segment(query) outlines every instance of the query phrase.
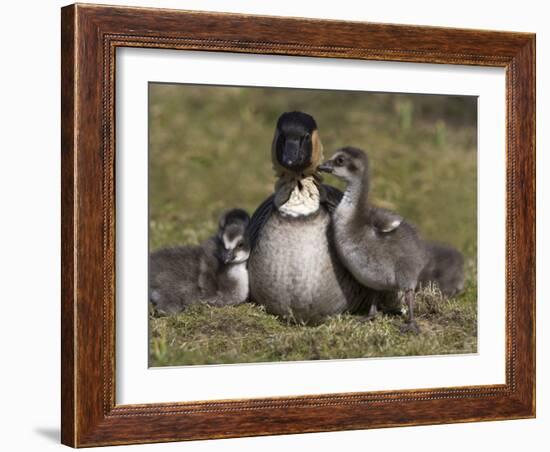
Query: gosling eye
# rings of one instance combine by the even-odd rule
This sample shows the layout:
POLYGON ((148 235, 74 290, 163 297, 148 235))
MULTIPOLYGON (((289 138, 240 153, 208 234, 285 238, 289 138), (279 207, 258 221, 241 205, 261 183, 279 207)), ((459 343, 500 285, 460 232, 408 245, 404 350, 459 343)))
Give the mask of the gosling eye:
POLYGON ((344 165, 344 161, 343 157, 339 156, 334 160, 335 165, 338 166, 342 166, 344 165))
POLYGON ((237 249, 242 249, 244 245, 242 241, 240 241, 236 246, 237 249))

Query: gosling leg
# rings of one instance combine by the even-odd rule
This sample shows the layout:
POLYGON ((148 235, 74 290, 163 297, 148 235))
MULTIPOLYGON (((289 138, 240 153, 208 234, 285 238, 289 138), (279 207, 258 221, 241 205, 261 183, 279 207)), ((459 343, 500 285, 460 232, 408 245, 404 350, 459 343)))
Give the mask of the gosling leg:
POLYGON ((404 295, 405 301, 407 305, 408 311, 408 318, 405 324, 402 325, 401 330, 402 333, 406 333, 411 332, 415 334, 420 334, 420 329, 414 318, 414 289, 407 289, 404 295))

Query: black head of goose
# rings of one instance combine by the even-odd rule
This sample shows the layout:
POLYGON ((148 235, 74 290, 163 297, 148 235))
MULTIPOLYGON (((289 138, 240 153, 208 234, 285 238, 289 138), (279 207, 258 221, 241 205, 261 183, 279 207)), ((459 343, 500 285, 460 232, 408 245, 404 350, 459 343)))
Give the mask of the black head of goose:
POLYGON ((277 178, 274 193, 263 202, 252 216, 249 231, 252 249, 248 267, 252 300, 266 307, 267 311, 284 318, 307 324, 319 323, 330 316, 371 306, 376 298, 386 296, 358 284, 337 257, 332 238, 331 213, 341 200, 342 193, 333 187, 322 184, 317 168, 323 159, 323 150, 316 122, 311 115, 301 112, 289 112, 281 115, 276 125, 271 152, 273 167, 277 178))

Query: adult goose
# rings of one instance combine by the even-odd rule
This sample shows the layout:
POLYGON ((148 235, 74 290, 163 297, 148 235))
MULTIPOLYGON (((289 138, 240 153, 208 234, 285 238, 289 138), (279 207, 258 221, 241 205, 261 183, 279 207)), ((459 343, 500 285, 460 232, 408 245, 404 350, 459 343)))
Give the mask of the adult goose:
POLYGON ((314 118, 306 113, 295 111, 282 114, 278 119, 272 144, 272 162, 277 179, 274 193, 261 204, 251 218, 249 234, 252 249, 248 265, 251 299, 279 317, 306 324, 316 324, 331 316, 345 312, 363 310, 383 304, 387 310, 401 311, 395 294, 384 294, 360 285, 342 264, 337 256, 332 237, 331 214, 342 198, 342 193, 334 187, 322 184, 316 167, 323 161, 323 149, 314 118))

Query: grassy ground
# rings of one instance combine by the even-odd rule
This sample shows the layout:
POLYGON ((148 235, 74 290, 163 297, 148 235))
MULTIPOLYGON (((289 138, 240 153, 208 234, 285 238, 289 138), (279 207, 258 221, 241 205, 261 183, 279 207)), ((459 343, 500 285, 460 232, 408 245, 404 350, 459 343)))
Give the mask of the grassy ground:
MULTIPOLYGON (((218 88, 152 84, 150 90, 150 249, 177 244, 196 244, 214 233, 220 211, 233 207, 242 207, 252 213, 259 203, 272 192, 274 182, 270 160, 270 147, 275 122, 281 112, 297 109, 311 113, 316 118, 327 158, 337 146, 350 145, 362 147, 369 152, 373 179, 373 195, 378 205, 395 209, 417 225, 425 237, 450 243, 460 249, 467 258, 467 290, 458 298, 448 301, 430 291, 417 295, 422 333, 419 337, 401 336, 397 329, 402 319, 383 316, 372 322, 361 323, 349 315, 340 316, 318 327, 288 325, 253 305, 223 308, 197 307, 175 317, 150 317, 151 340, 150 361, 151 366, 171 365, 414 355, 475 352, 477 346, 476 217, 476 127, 475 98, 356 93, 252 88, 218 88)), ((327 183, 339 185, 337 181, 329 177, 327 183)))

